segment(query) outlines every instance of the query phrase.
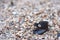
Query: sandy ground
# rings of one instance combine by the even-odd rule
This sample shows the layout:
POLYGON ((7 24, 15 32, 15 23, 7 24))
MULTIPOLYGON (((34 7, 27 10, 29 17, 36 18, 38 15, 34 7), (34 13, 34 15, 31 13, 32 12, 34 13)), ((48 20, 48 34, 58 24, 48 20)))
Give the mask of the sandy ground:
POLYGON ((56 36, 58 35, 59 32, 60 34, 60 0, 0 0, 0 40, 60 40, 60 37, 56 36), (48 21, 49 23, 49 31, 48 31, 42 35, 34 34, 33 35, 33 30, 35 27, 34 28, 34 23, 38 23, 40 21, 48 21))

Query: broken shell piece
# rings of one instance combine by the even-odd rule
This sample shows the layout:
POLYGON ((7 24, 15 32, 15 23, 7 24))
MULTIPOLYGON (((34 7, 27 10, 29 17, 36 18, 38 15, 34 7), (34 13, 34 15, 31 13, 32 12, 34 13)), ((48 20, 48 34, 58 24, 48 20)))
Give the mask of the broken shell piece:
POLYGON ((44 33, 45 32, 47 31, 45 30, 37 29, 32 31, 34 32, 32 33, 36 34, 40 34, 40 35, 44 33))
POLYGON ((46 21, 41 21, 38 23, 36 23, 33 25, 37 27, 33 30, 34 35, 35 34, 41 34, 39 35, 46 33, 44 32, 48 31, 48 22, 46 21))

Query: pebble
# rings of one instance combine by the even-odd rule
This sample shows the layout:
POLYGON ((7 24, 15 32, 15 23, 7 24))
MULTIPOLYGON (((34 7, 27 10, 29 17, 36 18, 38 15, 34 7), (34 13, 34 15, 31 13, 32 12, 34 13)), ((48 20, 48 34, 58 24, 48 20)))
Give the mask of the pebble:
POLYGON ((23 17, 20 21, 20 24, 22 24, 26 21, 25 20, 23 17))
POLYGON ((9 26, 15 25, 14 24, 14 22, 12 20, 9 24, 9 26))
POLYGON ((15 11, 12 12, 14 16, 15 15, 18 13, 15 11))

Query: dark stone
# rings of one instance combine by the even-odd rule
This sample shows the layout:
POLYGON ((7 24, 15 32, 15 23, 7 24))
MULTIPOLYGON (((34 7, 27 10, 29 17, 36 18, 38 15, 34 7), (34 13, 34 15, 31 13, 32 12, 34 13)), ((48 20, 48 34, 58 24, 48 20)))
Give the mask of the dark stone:
POLYGON ((41 38, 44 39, 46 38, 41 38))
POLYGON ((9 24, 9 26, 15 25, 14 24, 14 22, 12 20, 9 24))
POLYGON ((11 0, 11 6, 14 6, 14 4, 11 0))
POLYGON ((46 21, 41 21, 38 23, 36 23, 33 25, 37 27, 33 30, 34 35, 35 34, 44 34, 47 30, 48 32, 48 22, 46 21), (40 25, 41 25, 41 27, 37 26, 40 25))

